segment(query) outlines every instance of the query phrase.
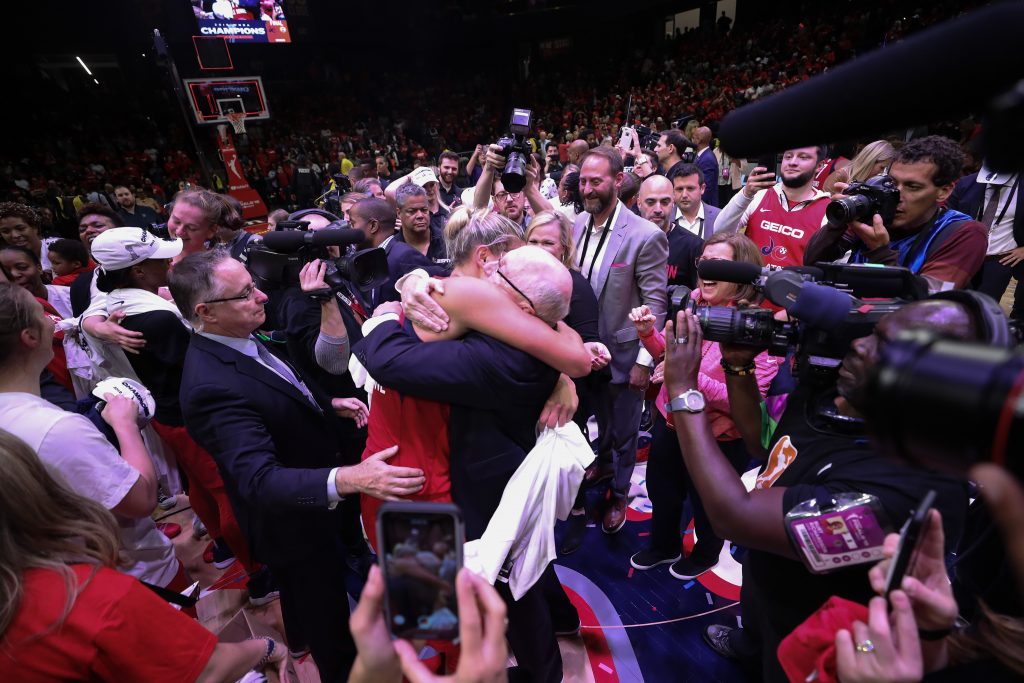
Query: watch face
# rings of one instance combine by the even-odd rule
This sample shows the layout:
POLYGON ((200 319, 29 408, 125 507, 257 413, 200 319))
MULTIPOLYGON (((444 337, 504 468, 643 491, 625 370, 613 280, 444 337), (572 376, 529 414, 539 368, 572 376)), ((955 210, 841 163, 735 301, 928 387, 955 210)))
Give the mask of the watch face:
POLYGON ((687 409, 693 411, 700 411, 704 409, 705 405, 705 400, 703 395, 695 390, 684 394, 683 397, 683 401, 687 409))

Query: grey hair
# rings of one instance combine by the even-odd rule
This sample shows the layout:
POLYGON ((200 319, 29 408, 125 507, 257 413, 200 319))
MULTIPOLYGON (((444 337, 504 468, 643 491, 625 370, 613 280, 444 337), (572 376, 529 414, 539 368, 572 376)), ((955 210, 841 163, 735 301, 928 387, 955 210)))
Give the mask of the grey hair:
POLYGON ((231 258, 229 251, 224 249, 214 249, 188 255, 173 267, 168 275, 168 286, 177 307, 184 317, 199 330, 199 317, 195 310, 198 304, 215 297, 220 287, 214 278, 214 271, 221 263, 231 258))
POLYGON ((464 225, 459 228, 459 220, 453 225, 450 219, 445 231, 446 244, 449 257, 455 265, 461 264, 471 257, 475 249, 481 246, 487 246, 497 257, 508 251, 508 244, 510 240, 524 241, 523 231, 519 225, 503 216, 481 209, 471 215, 464 225))
MULTIPOLYGON (((571 278, 566 267, 553 256, 539 247, 526 246, 508 253, 504 257, 501 268, 505 275, 530 299, 537 317, 549 324, 553 325, 567 316, 570 308, 571 278), (565 287, 559 287, 559 280, 565 287)), ((509 286, 502 280, 501 285, 509 286)))
POLYGON ((399 210, 403 209, 407 202, 411 199, 417 197, 422 197, 427 198, 427 192, 421 187, 413 183, 407 183, 398 188, 395 196, 397 206, 399 210))

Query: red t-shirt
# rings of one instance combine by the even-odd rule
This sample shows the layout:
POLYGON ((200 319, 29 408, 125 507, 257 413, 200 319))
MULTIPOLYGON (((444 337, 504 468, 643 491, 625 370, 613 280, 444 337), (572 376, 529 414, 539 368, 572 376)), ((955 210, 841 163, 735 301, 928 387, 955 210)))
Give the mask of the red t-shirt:
POLYGON ((23 576, 23 592, 17 614, 0 641, 0 679, 22 683, 51 683, 55 681, 145 681, 149 683, 193 683, 207 664, 217 643, 217 637, 194 620, 172 608, 134 578, 107 568, 80 564, 71 566, 80 588, 71 611, 60 627, 52 628, 63 612, 66 596, 64 578, 54 570, 28 569, 23 576))

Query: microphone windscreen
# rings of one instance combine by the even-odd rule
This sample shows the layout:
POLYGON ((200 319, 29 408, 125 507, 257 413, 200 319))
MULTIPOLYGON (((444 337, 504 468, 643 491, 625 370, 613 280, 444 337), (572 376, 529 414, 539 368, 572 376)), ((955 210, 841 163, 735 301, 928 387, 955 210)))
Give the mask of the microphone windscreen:
POLYGON ((865 138, 901 128, 958 117, 984 105, 1024 76, 1024 51, 1016 49, 1024 21, 1024 3, 1000 3, 943 23, 859 57, 786 90, 737 109, 724 118, 718 131, 724 148, 732 157, 751 158, 767 153, 851 138, 865 138))
POLYGON ((285 253, 293 252, 298 250, 307 243, 306 236, 312 234, 305 231, 297 230, 285 230, 279 231, 269 232, 263 235, 263 243, 269 250, 285 253))
POLYGON ((709 259, 698 263, 698 273, 702 279, 710 281, 720 281, 745 284, 754 282, 762 275, 762 268, 753 263, 731 261, 723 259, 709 259))
POLYGON ((366 238, 363 232, 358 230, 341 228, 335 229, 327 228, 312 233, 312 244, 319 246, 338 246, 362 243, 366 238))
POLYGON ((854 301, 848 294, 827 286, 806 282, 801 289, 794 303, 787 308, 787 312, 795 318, 814 327, 826 330, 835 330, 846 320, 854 301))

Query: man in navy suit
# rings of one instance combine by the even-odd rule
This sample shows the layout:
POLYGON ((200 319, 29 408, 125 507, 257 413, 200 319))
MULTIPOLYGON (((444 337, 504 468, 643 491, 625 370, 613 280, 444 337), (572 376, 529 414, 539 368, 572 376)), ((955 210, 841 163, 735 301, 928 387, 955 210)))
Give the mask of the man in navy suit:
POLYGON ((673 224, 704 240, 715 232, 716 219, 722 210, 706 201, 708 186, 707 177, 697 164, 688 164, 681 168, 679 173, 672 181, 673 190, 677 213, 672 217, 673 224))
POLYGON ((718 161, 710 146, 714 136, 708 127, 699 127, 694 131, 693 140, 697 147, 696 166, 702 171, 706 188, 703 198, 704 204, 718 208, 718 179, 720 171, 718 161))
POLYGON ((1024 287, 1020 284, 1024 277, 1024 222, 1019 223, 1015 220, 1019 194, 1020 174, 994 173, 983 166, 980 172, 959 178, 946 204, 948 208, 960 211, 982 222, 989 229, 988 244, 985 260, 971 283, 971 287, 988 295, 999 301, 1004 293, 1012 276, 1017 280, 1011 318, 1024 321, 1024 287))
POLYGON ((250 543, 255 558, 269 566, 279 586, 286 630, 292 638, 299 636, 309 645, 323 681, 346 681, 356 652, 348 626, 348 599, 345 591, 341 530, 350 506, 337 506, 343 499, 365 493, 383 498, 419 491, 424 481, 421 470, 393 467, 384 462, 397 448, 379 452, 356 466, 342 466, 337 428, 338 416, 365 417, 365 406, 352 399, 329 399, 303 380, 296 370, 275 356, 251 335, 266 320, 263 308, 267 298, 255 285, 246 269, 221 249, 191 255, 176 265, 168 282, 177 306, 199 332, 193 336, 184 365, 180 396, 183 415, 190 435, 214 457, 221 472, 233 510, 250 543))
MULTIPOLYGON (((413 395, 451 404, 449 430, 452 497, 463 513, 467 540, 479 539, 496 509, 508 481, 535 444, 537 421, 558 380, 559 372, 523 352, 483 334, 471 332, 458 340, 422 343, 411 329, 398 323, 396 314, 393 321, 383 321, 353 349, 374 380, 404 395, 413 395)), ((550 592, 562 593, 550 564, 541 579, 519 601, 512 599, 507 584, 499 582, 497 588, 508 605, 509 626, 508 637, 520 668, 535 682, 561 681, 563 672, 549 605, 544 598, 550 592)), ((552 267, 539 268, 545 261, 531 260, 531 247, 506 253, 493 280, 550 324, 562 319, 568 310, 573 283, 567 270, 551 258, 552 267), (535 307, 545 301, 547 314, 535 307)))

